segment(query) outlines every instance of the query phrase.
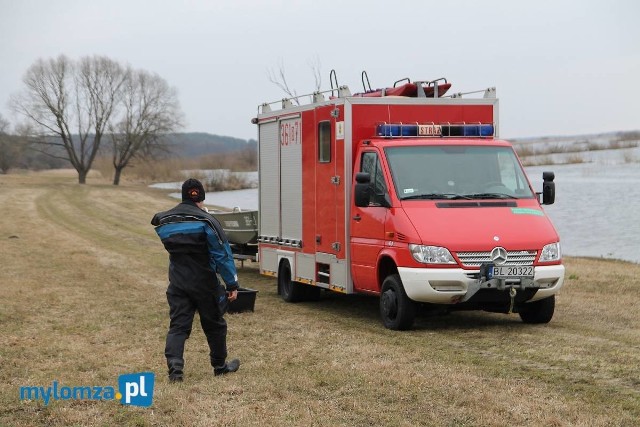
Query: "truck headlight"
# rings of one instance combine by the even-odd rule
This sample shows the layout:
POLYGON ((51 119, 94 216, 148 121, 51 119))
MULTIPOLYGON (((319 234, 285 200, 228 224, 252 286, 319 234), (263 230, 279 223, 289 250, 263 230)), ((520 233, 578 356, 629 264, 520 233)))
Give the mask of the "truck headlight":
POLYGON ((409 248, 414 259, 420 263, 433 264, 454 264, 456 263, 448 249, 443 247, 409 244, 409 248))
POLYGON ((543 247, 539 260, 539 262, 544 262, 559 261, 561 258, 561 252, 560 241, 555 243, 548 244, 543 247))

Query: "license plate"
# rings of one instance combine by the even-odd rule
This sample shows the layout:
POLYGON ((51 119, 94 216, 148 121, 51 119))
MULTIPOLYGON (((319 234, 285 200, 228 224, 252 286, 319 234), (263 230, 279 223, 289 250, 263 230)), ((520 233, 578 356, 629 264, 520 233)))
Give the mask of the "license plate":
POLYGON ((492 266, 489 272, 489 278, 509 279, 514 278, 534 278, 534 266, 492 266))

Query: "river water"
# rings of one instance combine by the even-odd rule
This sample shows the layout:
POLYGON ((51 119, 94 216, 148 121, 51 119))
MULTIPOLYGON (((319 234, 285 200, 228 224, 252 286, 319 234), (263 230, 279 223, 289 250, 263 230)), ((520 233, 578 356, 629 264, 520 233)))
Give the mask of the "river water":
POLYGON ((564 255, 615 258, 640 263, 640 163, 607 164, 583 163, 582 164, 560 165, 526 168, 526 172, 537 191, 542 191, 542 171, 551 170, 555 172, 556 195, 555 204, 542 207, 553 222, 560 236, 564 255))
MULTIPOLYGON (((554 204, 542 207, 551 219, 560 236, 563 254, 570 256, 584 256, 620 259, 640 263, 640 163, 581 163, 577 164, 530 167, 525 168, 530 180, 537 191, 542 191, 542 172, 548 170, 555 171, 556 199, 554 204)), ((208 193, 205 203, 211 205, 249 209, 258 209, 258 190, 254 189, 208 193)), ((181 183, 154 184, 155 187, 179 190, 181 183)), ((171 194, 176 198, 180 198, 180 192, 171 194)))
MULTIPOLYGON (((205 205, 210 206, 226 207, 230 209, 238 207, 244 210, 257 210, 259 205, 258 200, 258 188, 249 188, 249 189, 215 192, 206 192, 205 205)), ((181 195, 180 191, 182 182, 170 182, 166 183, 156 183, 149 187, 167 190, 176 190, 179 192, 170 192, 169 196, 177 199, 181 199, 181 195)), ((232 174, 239 175, 246 179, 249 183, 257 187, 258 177, 258 172, 241 172, 235 173, 224 170, 224 174, 232 174)), ((203 175, 208 176, 215 174, 219 170, 199 170, 190 175, 189 171, 182 171, 187 176, 199 176, 203 175)))

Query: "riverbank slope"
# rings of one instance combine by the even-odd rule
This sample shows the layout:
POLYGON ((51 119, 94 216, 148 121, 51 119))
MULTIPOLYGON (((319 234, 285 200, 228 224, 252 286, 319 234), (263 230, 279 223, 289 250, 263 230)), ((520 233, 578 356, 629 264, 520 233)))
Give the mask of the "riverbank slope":
POLYGON ((33 173, 25 175, 0 176, 0 284, 4 298, 0 306, 0 425, 342 425, 471 425, 632 426, 640 419, 640 265, 603 259, 566 258, 567 282, 557 301, 556 315, 549 325, 523 325, 518 316, 473 312, 438 317, 420 316, 413 331, 395 332, 382 328, 375 298, 326 294, 316 303, 285 304, 276 293, 275 279, 259 276, 257 268, 248 264, 238 272, 242 286, 259 290, 255 312, 228 315, 230 356, 243 360, 239 373, 214 378, 208 365, 208 347, 197 321, 187 346, 185 383, 168 384, 163 350, 169 315, 165 297, 167 256, 149 221, 155 212, 172 207, 164 192, 129 183, 116 187, 96 177, 81 187, 73 175, 33 173), (61 400, 48 403, 20 400, 20 386, 40 386, 115 386, 119 375, 152 370, 157 375, 152 408, 126 407, 115 401, 61 400))

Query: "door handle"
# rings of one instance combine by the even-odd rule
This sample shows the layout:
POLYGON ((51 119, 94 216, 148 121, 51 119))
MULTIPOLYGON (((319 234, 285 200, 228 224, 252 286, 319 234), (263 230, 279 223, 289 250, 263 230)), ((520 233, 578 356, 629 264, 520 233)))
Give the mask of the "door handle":
POLYGON ((360 221, 362 219, 360 215, 358 214, 356 214, 352 219, 356 221, 360 221))

